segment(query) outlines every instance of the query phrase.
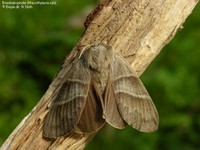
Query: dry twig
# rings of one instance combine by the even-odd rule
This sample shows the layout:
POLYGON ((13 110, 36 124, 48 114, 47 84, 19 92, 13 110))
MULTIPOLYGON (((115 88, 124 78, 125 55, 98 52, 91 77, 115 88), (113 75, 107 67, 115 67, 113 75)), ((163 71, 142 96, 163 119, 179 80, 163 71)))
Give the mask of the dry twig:
POLYGON ((159 0, 155 1, 149 0, 107 0, 102 3, 88 19, 86 23, 87 28, 83 36, 66 59, 62 69, 60 71, 56 78, 55 78, 42 98, 31 112, 23 120, 4 143, 1 148, 3 150, 30 149, 69 149, 67 150, 83 149, 88 141, 95 135, 93 134, 79 135, 73 134, 66 138, 64 136, 53 141, 48 141, 42 138, 42 130, 43 120, 48 110, 52 99, 51 95, 56 90, 57 86, 63 78, 63 76, 68 69, 68 63, 76 56, 79 45, 87 45, 93 43, 104 43, 112 46, 114 50, 115 50, 125 57, 128 62, 133 66, 133 68, 138 75, 142 74, 146 68, 158 54, 163 47, 172 39, 177 31, 182 28, 182 25, 195 6, 198 2, 198 0, 159 0))

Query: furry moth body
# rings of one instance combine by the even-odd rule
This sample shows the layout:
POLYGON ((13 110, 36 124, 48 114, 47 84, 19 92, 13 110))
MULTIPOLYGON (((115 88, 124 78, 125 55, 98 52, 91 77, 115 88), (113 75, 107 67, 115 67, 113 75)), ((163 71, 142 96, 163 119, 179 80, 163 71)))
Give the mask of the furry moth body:
POLYGON ((111 47, 100 43, 91 45, 85 49, 77 61, 72 63, 71 67, 66 75, 64 80, 61 84, 59 89, 52 102, 49 113, 46 116, 43 128, 43 136, 49 138, 54 138, 65 135, 73 131, 79 133, 97 132, 106 122, 116 128, 123 128, 127 124, 140 131, 147 132, 152 132, 158 129, 158 114, 155 106, 143 84, 133 71, 131 67, 120 55, 113 51, 111 47))

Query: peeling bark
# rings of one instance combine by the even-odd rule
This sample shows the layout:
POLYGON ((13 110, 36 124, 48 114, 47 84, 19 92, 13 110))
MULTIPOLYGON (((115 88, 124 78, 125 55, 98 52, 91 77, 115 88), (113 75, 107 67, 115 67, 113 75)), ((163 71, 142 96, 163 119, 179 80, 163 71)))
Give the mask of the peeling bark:
POLYGON ((52 94, 57 88, 59 84, 63 79, 63 75, 67 72, 70 61, 74 59, 78 52, 80 46, 101 42, 110 45, 126 59, 132 66, 136 73, 140 76, 161 50, 174 36, 177 31, 181 29, 186 19, 198 2, 198 0, 159 0, 155 1, 149 0, 107 0, 102 3, 100 8, 90 15, 88 20, 86 22, 87 29, 77 44, 66 59, 64 64, 57 76, 52 82, 45 94, 31 112, 22 121, 16 128, 4 143, 1 148, 1 150, 6 150, 27 149, 31 150, 36 149, 66 149, 71 150, 80 149, 84 149, 85 145, 90 141, 95 134, 88 134, 80 135, 72 133, 69 137, 61 137, 54 140, 47 140, 42 138, 42 132, 43 120, 49 109, 50 104, 52 100, 52 94))

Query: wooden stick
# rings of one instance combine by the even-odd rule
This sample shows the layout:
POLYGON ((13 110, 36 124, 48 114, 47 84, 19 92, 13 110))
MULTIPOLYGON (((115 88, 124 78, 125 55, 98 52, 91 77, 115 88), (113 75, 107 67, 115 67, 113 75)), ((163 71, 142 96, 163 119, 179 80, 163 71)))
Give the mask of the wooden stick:
POLYGON ((58 75, 53 81, 42 98, 30 113, 22 121, 4 143, 1 148, 1 150, 32 149, 56 149, 61 150, 66 149, 71 150, 80 149, 84 149, 85 146, 95 134, 88 134, 80 135, 72 133, 69 137, 61 137, 54 140, 47 140, 42 138, 42 132, 43 120, 49 109, 52 99, 52 94, 57 88, 68 68, 68 64, 75 58, 80 47, 93 43, 99 43, 99 42, 107 44, 113 47, 113 49, 120 53, 132 66, 139 77, 160 51, 174 36, 176 32, 182 28, 182 25, 195 6, 198 2, 198 0, 159 0, 155 1, 149 0, 107 0, 102 3, 88 18, 86 22, 87 29, 77 44, 66 59, 64 64, 58 75))

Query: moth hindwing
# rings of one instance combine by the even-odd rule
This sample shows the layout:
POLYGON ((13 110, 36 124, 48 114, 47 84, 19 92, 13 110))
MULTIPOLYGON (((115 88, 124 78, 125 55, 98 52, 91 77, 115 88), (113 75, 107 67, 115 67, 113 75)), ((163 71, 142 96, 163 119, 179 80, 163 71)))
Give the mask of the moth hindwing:
POLYGON ((120 55, 113 51, 111 47, 101 43, 93 44, 87 47, 77 61, 71 64, 71 69, 66 74, 60 86, 58 91, 54 97, 50 110, 45 119, 43 130, 44 137, 50 138, 54 138, 68 134, 72 131, 79 133, 96 132, 107 122, 114 127, 119 128, 124 128, 126 124, 127 124, 138 130, 145 132, 151 132, 157 130, 159 117, 155 106, 143 84, 134 72, 129 64, 120 55))

